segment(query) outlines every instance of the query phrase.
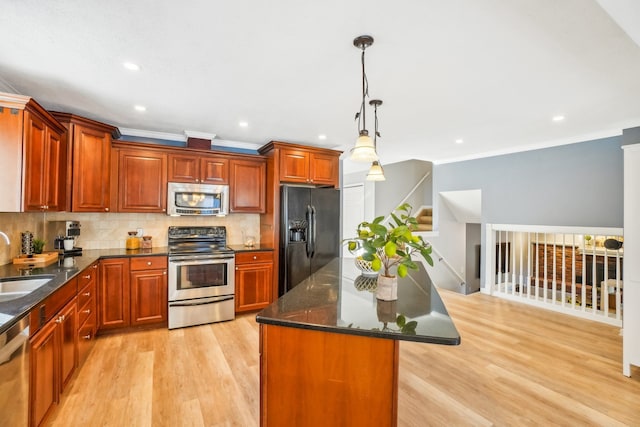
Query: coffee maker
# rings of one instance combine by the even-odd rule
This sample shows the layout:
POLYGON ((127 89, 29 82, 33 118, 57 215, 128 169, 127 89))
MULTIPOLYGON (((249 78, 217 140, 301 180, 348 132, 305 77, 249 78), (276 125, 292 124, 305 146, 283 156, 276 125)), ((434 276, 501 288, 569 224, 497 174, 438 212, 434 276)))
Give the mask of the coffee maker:
POLYGON ((50 223, 54 228, 55 233, 54 244, 54 248, 66 256, 75 255, 80 255, 82 252, 82 248, 76 246, 78 237, 80 236, 80 225, 79 221, 73 221, 70 220, 66 221, 51 221, 50 223))

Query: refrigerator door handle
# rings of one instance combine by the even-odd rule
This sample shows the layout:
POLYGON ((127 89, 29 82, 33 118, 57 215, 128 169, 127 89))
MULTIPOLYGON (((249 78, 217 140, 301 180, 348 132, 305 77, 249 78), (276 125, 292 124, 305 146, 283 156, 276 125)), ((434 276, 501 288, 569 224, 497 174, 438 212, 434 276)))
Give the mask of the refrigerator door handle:
POLYGON ((313 257, 315 253, 316 247, 315 248, 316 242, 316 233, 317 229, 316 224, 316 209, 314 205, 311 205, 311 215, 312 219, 311 234, 311 238, 312 242, 311 247, 312 248, 311 257, 313 257))
POLYGON ((312 209, 310 205, 307 205, 306 217, 307 221, 306 252, 307 258, 311 258, 313 254, 313 241, 312 243, 313 222, 312 209))

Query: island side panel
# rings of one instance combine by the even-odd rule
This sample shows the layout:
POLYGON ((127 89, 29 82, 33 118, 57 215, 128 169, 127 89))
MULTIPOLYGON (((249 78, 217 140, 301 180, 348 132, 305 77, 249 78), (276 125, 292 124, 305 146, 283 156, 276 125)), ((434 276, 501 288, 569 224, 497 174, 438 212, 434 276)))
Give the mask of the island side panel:
POLYGON ((260 324, 260 360, 261 364, 260 425, 264 427, 287 426, 357 426, 362 425, 397 426, 397 408, 399 341, 393 340, 326 332, 264 324, 260 324))

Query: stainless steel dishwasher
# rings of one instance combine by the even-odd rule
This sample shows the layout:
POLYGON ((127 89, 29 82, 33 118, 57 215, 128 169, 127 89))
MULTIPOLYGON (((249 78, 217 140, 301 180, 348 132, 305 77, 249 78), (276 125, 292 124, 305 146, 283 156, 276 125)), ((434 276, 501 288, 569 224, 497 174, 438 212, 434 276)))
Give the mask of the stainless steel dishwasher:
POLYGON ((26 315, 6 331, 0 335, 0 427, 11 426, 28 426, 29 376, 29 316, 26 315))

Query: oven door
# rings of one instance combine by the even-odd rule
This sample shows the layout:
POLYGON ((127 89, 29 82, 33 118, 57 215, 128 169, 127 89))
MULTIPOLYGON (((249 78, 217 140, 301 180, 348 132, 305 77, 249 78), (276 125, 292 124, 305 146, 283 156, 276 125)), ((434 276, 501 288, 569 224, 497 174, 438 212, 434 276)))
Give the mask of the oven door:
POLYGON ((180 301, 190 299, 234 295, 235 260, 233 255, 229 255, 185 255, 169 257, 169 288, 168 301, 180 301))

